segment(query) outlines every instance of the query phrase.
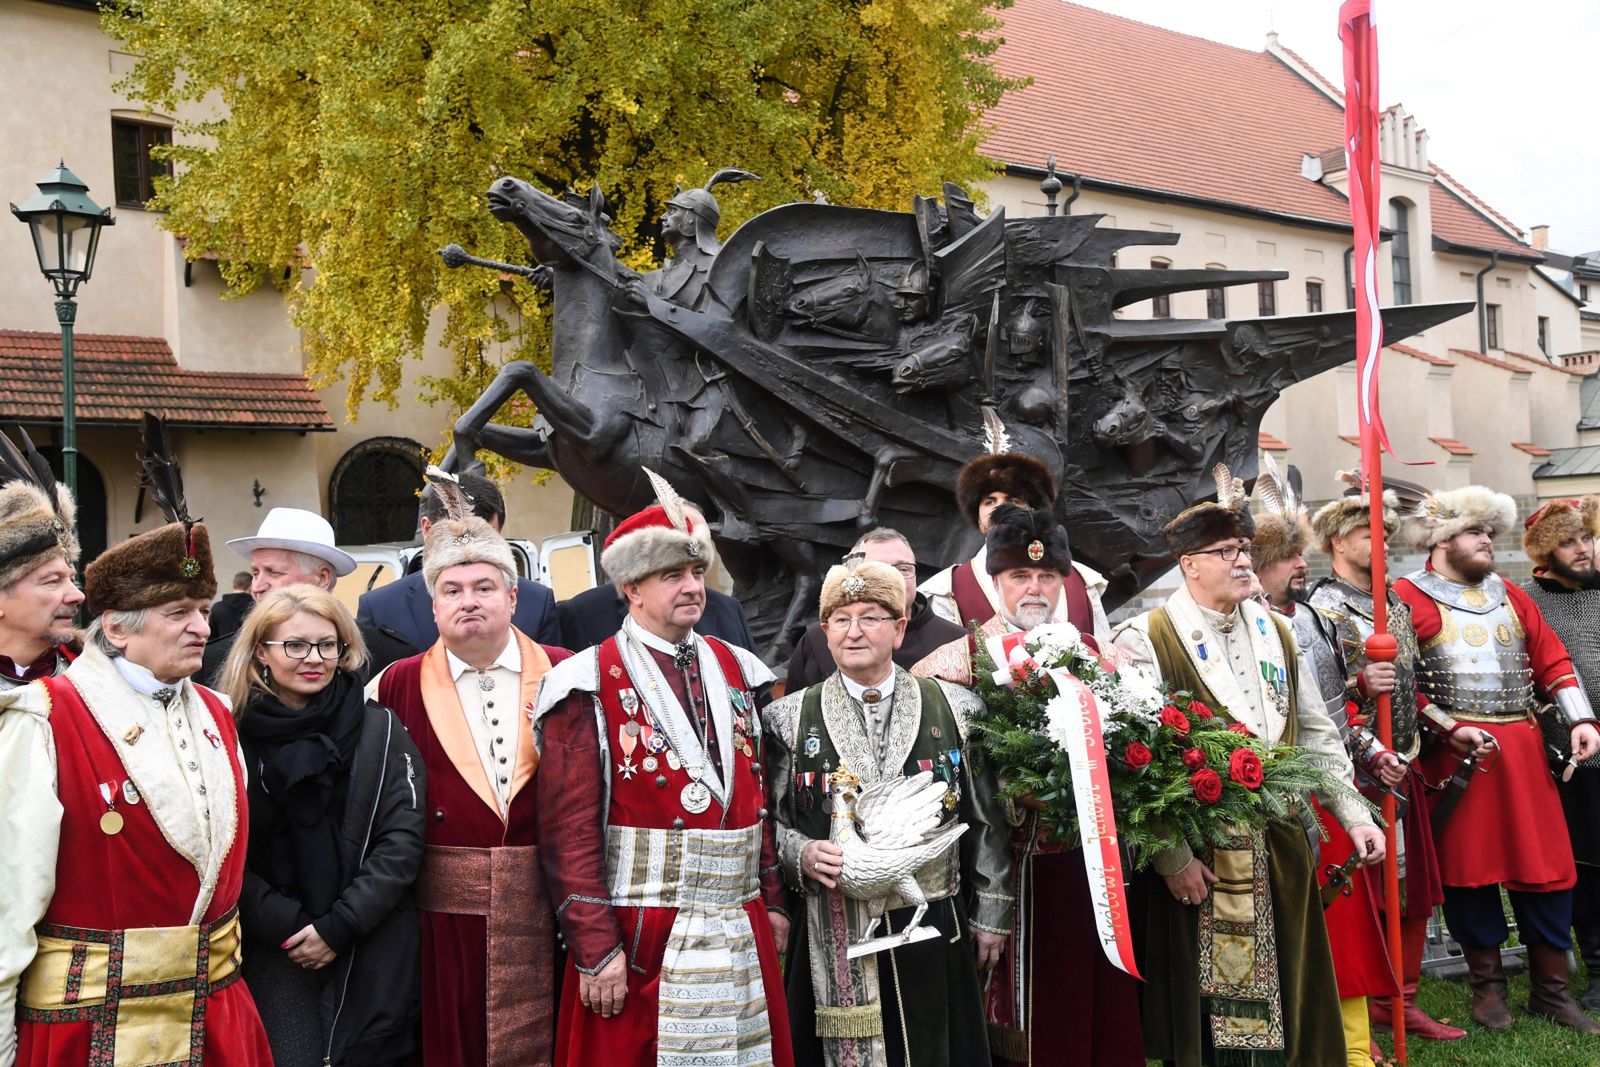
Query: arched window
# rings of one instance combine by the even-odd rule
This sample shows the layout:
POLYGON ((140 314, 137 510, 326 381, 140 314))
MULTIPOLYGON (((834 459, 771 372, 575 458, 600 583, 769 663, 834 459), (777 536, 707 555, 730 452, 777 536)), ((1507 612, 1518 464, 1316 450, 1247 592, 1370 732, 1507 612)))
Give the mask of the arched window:
MULTIPOLYGON (((81 552, 79 563, 80 571, 107 549, 108 511, 105 483, 97 467, 80 450, 77 459, 76 523, 81 552)), ((46 459, 58 481, 64 478, 61 451, 57 446, 39 445, 38 450, 46 459)))
POLYGON ((342 546, 411 541, 417 529, 418 491, 423 483, 426 451, 415 441, 397 437, 382 437, 365 440, 344 453, 330 477, 329 502, 336 541, 342 546))
POLYGON ((1394 287, 1394 301, 1396 305, 1408 305, 1412 302, 1411 243, 1411 209, 1406 202, 1397 199, 1391 201, 1393 235, 1391 241, 1392 271, 1394 287))

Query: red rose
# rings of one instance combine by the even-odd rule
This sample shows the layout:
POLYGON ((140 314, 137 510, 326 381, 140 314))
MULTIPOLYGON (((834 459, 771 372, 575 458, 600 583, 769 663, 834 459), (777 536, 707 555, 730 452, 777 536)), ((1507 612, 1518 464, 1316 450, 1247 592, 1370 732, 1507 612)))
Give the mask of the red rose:
POLYGON ((1191 770, 1198 770, 1204 767, 1207 761, 1204 753, 1199 748, 1191 748, 1183 751, 1181 757, 1183 764, 1191 770))
POLYGON ((1206 768, 1195 773, 1189 780, 1194 794, 1201 802, 1209 805, 1217 803, 1222 794, 1223 783, 1216 771, 1206 768))
POLYGON ((1126 765, 1132 769, 1139 769, 1149 765, 1152 761, 1152 754, 1149 748, 1142 743, 1136 741, 1129 743, 1125 750, 1123 758, 1126 765))
POLYGON ((1189 703, 1188 710, 1189 713, 1200 719, 1205 720, 1214 718, 1215 716, 1211 709, 1203 703, 1197 700, 1193 700, 1189 703))
POLYGON ((1232 780, 1253 791, 1261 787, 1264 777, 1263 766, 1258 755, 1250 749, 1240 747, 1232 752, 1229 762, 1229 773, 1232 780))
POLYGON ((1163 707, 1160 714, 1160 720, 1162 724, 1171 728, 1180 735, 1187 735, 1190 730, 1190 722, 1183 712, 1173 705, 1169 705, 1163 707))
POLYGON ((1235 722, 1229 724, 1227 728, 1231 732, 1246 737, 1254 737, 1252 731, 1242 723, 1235 722))

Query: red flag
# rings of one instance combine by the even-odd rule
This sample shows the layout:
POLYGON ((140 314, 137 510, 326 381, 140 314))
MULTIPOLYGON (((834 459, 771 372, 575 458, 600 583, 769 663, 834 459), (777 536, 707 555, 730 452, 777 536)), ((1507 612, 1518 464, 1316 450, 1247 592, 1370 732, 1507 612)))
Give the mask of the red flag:
POLYGON ((1377 135, 1379 116, 1377 45, 1371 0, 1347 0, 1340 6, 1340 35, 1343 46, 1345 93, 1345 148, 1348 162, 1349 194, 1354 234, 1352 269, 1357 328, 1358 422, 1365 470, 1372 470, 1367 449, 1380 448, 1393 454, 1379 411, 1379 362, 1383 342, 1377 280, 1377 258, 1381 225, 1380 166, 1377 135))

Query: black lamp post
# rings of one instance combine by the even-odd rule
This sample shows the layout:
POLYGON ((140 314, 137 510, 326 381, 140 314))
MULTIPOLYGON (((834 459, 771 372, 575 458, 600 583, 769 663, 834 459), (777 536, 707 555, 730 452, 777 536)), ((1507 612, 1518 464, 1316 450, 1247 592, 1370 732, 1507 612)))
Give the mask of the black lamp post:
POLYGON ((115 224, 109 208, 101 210, 88 195, 88 187, 62 163, 37 183, 38 191, 20 205, 10 204, 12 213, 29 225, 41 273, 53 284, 57 296, 56 309, 62 335, 63 363, 63 473, 66 486, 76 497, 77 483, 73 327, 76 309, 75 296, 78 286, 90 278, 102 227, 115 224))

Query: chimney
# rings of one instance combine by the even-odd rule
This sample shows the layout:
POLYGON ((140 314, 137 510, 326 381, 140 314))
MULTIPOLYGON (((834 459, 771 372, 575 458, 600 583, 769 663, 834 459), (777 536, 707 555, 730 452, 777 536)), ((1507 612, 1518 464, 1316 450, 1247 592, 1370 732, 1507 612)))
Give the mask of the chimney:
POLYGON ((1543 251, 1549 249, 1549 227, 1546 223, 1530 227, 1532 247, 1536 250, 1543 251))

